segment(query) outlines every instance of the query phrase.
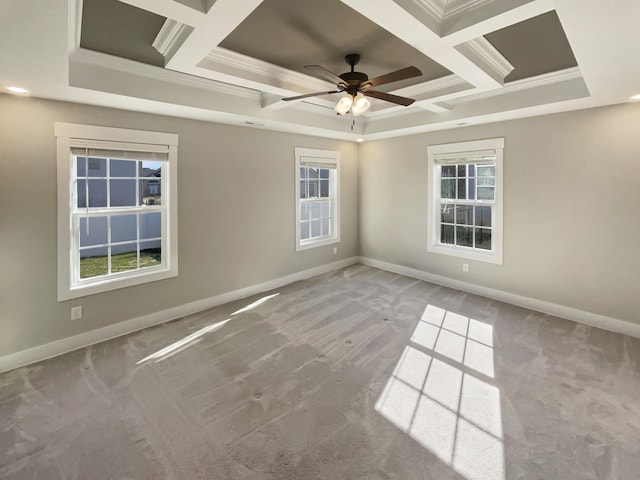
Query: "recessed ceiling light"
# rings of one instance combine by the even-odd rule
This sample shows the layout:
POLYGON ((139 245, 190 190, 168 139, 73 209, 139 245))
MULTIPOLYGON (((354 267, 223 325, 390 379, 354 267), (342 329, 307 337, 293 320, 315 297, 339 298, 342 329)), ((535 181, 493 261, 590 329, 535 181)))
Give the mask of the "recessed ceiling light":
POLYGON ((362 142, 365 140, 363 138, 359 138, 358 137, 357 142, 362 142))
POLYGON ((20 94, 24 94, 29 93, 29 90, 26 89, 22 87, 16 86, 6 86, 6 89, 11 92, 13 93, 20 94))
POLYGON ((638 95, 635 95, 629 98, 632 99, 630 100, 636 101, 640 100, 640 94, 636 94, 638 95))

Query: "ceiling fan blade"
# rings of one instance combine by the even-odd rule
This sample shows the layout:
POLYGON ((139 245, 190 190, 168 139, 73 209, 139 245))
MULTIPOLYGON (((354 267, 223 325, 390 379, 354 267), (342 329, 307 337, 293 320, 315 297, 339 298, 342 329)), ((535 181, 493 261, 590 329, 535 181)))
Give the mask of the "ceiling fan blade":
POLYGON ((404 106, 408 106, 414 103, 416 99, 412 99, 391 94, 384 92, 382 92, 371 90, 361 92, 366 96, 368 96, 404 106))
POLYGON ((319 65, 307 65, 303 68, 305 68, 315 75, 315 76, 331 82, 337 85, 342 85, 348 88, 349 84, 341 78, 323 67, 319 65))
POLYGON ((370 88, 385 84, 420 76, 422 75, 422 72, 414 66, 410 66, 402 69, 379 76, 362 82, 359 88, 370 88))
POLYGON ((336 90, 335 91, 319 92, 318 92, 302 95, 292 97, 282 98, 283 101, 288 101, 297 100, 305 98, 323 95, 328 94, 339 93, 342 91, 336 90))

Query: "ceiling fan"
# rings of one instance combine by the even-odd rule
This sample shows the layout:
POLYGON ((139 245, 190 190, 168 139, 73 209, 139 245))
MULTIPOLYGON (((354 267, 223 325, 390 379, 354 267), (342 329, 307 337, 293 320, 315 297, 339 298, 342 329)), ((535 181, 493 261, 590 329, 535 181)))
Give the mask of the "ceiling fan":
POLYGON ((337 75, 319 65, 308 65, 304 67, 313 75, 336 84, 337 90, 318 92, 281 99, 289 101, 328 94, 345 92, 344 96, 339 100, 335 108, 337 113, 343 115, 350 111, 354 116, 361 115, 369 108, 371 102, 365 97, 373 97, 403 106, 410 106, 416 100, 370 89, 381 85, 415 77, 422 75, 421 71, 414 66, 408 67, 370 79, 365 73, 353 71, 360 58, 360 54, 350 54, 345 56, 345 61, 351 67, 351 71, 337 75))

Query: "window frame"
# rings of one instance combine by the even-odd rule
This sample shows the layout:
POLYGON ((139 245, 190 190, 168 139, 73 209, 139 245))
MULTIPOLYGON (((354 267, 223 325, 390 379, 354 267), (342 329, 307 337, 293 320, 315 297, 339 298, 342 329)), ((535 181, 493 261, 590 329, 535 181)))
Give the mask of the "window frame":
MULTIPOLYGON (((502 265, 503 261, 503 177, 504 137, 427 146, 428 166, 428 209, 427 248, 428 252, 502 265), (440 218, 441 170, 442 164, 438 163, 435 157, 439 155, 459 154, 461 158, 474 152, 495 150, 495 194, 493 202, 480 200, 463 200, 462 204, 481 205, 493 205, 492 232, 491 237, 492 249, 484 251, 476 248, 457 245, 446 244, 440 243, 440 218)), ((483 162, 466 162, 478 165, 483 162)))
MULTIPOLYGON (((95 294, 178 276, 177 173, 177 156, 178 134, 135 130, 118 128, 55 122, 55 135, 57 139, 57 238, 58 280, 57 290, 58 302, 95 294), (95 148, 126 149, 127 146, 142 152, 147 146, 152 153, 154 148, 165 147, 168 151, 168 159, 163 167, 163 208, 147 208, 149 213, 161 210, 163 230, 161 236, 163 264, 159 266, 114 273, 108 276, 94 277, 83 279, 75 278, 75 266, 79 261, 80 253, 76 238, 79 233, 80 220, 73 222, 78 218, 77 207, 72 204, 77 201, 73 183, 76 173, 72 170, 75 164, 71 148, 88 144, 95 145, 95 148)), ((130 211, 119 207, 108 207, 99 209, 107 216, 111 216, 114 212, 130 211)), ((133 215, 133 210, 141 210, 140 206, 131 208, 133 215)), ((91 213, 101 213, 97 210, 91 213)))
POLYGON ((340 152, 336 151, 325 150, 295 147, 295 229, 296 251, 300 251, 341 242, 340 241, 340 152), (313 163, 320 164, 335 165, 335 168, 331 168, 329 186, 329 197, 325 197, 331 200, 331 227, 332 235, 322 237, 315 239, 301 239, 301 211, 302 199, 300 197, 300 169, 303 162, 302 158, 311 158, 313 163))

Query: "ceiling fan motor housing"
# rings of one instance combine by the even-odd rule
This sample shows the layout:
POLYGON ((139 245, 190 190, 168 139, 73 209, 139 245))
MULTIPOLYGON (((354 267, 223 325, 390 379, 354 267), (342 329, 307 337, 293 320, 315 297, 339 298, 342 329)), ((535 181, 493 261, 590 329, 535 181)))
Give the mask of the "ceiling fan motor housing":
POLYGON ((367 81, 369 77, 365 73, 359 72, 354 71, 354 66, 359 62, 360 58, 360 54, 347 54, 345 58, 346 63, 350 65, 352 71, 344 73, 338 76, 350 85, 345 89, 350 95, 354 96, 358 93, 359 87, 363 82, 367 81))
POLYGON ((350 85, 345 90, 349 93, 353 95, 357 94, 359 86, 364 82, 368 80, 368 75, 361 72, 347 72, 338 76, 350 85))

